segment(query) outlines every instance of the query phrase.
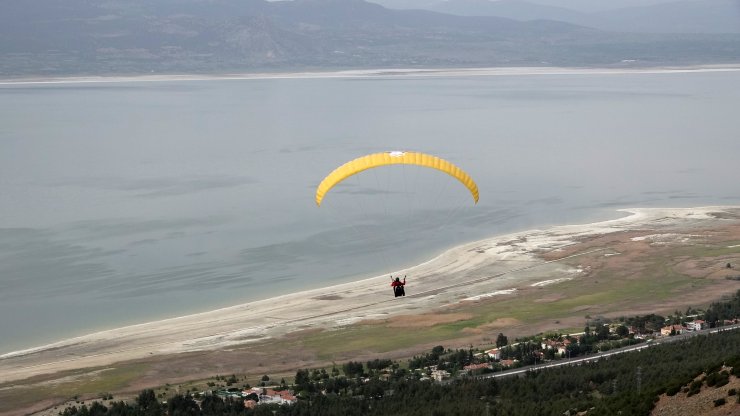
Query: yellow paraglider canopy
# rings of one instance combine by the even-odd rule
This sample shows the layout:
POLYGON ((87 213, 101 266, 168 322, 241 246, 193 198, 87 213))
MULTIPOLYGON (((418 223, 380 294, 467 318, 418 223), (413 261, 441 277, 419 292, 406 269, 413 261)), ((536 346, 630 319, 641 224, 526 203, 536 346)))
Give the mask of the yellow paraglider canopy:
POLYGON ((469 190, 475 202, 478 202, 479 194, 477 185, 469 175, 457 166, 448 161, 432 155, 416 152, 392 151, 372 154, 360 157, 344 164, 336 169, 323 179, 317 188, 315 198, 316 204, 320 206, 324 197, 329 190, 348 177, 369 169, 387 165, 400 164, 414 165, 436 169, 445 173, 455 178, 469 190))

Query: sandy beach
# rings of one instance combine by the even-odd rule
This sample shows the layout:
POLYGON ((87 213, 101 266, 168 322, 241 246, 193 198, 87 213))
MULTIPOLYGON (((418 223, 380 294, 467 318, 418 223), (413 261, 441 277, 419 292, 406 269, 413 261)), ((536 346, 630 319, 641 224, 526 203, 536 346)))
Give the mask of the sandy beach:
MULTIPOLYGON (((517 291, 554 284, 576 278, 583 270, 562 264, 562 260, 592 253, 601 249, 570 252, 568 247, 591 237, 627 231, 644 231, 644 238, 655 240, 662 229, 689 229, 711 225, 716 226, 718 221, 737 221, 740 207, 714 207, 694 208, 642 208, 620 210, 624 217, 598 223, 558 226, 542 230, 531 230, 502 235, 456 247, 422 264, 397 272, 408 276, 407 297, 397 299, 392 297, 388 276, 380 276, 345 284, 291 294, 193 315, 113 329, 0 356, 0 379, 2 383, 65 370, 101 366, 123 361, 187 352, 222 349, 277 337, 300 330, 321 328, 328 329, 346 326, 360 321, 375 320, 399 314, 409 315, 435 311, 442 307, 491 297, 516 295, 517 291)), ((661 238, 671 238, 668 233, 661 238)))

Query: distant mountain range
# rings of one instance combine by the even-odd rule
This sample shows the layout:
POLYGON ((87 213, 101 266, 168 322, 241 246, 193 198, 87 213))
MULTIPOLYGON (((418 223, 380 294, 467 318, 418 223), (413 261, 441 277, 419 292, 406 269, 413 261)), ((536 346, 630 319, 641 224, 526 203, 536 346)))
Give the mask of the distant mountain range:
MULTIPOLYGON (((568 9, 584 13, 599 12, 631 7, 645 6, 670 2, 675 0, 520 0, 523 2, 527 1, 538 5, 551 6, 568 9)), ((371 0, 390 9, 426 9, 428 5, 439 3, 444 0, 371 0)), ((493 2, 498 0, 489 0, 493 2)), ((703 0, 694 0, 697 1, 705 1, 703 0)))
MULTIPOLYGON (((498 16, 522 21, 535 20, 554 20, 611 31, 649 33, 740 33, 740 0, 695 0, 667 1, 657 4, 649 4, 644 0, 637 2, 629 2, 625 0, 611 1, 611 8, 607 10, 588 12, 541 3, 537 1, 512 0, 371 0, 391 9, 421 9, 463 16, 498 16)), ((570 3, 560 0, 561 5, 570 3)))
MULTIPOLYGON (((365 68, 517 66, 548 65, 573 66, 676 65, 740 62, 740 34, 637 34, 607 31, 565 21, 580 14, 563 8, 538 6, 522 2, 504 1, 494 7, 509 7, 508 16, 463 16, 429 10, 393 10, 362 0, 301 0, 272 2, 257 0, 3 0, 0 4, 0 77, 164 73, 208 73, 365 68), (538 14, 550 16, 536 21, 523 17, 538 14)), ((479 0, 462 0, 472 8, 476 4, 491 7, 479 0)))

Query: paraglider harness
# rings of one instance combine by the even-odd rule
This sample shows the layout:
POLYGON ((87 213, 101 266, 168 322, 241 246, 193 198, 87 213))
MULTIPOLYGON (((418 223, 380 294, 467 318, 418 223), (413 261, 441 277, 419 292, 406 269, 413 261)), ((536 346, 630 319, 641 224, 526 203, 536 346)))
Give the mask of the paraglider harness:
POLYGON ((397 278, 396 276, 395 281, 391 275, 391 281, 392 281, 391 285, 394 291, 394 293, 395 297, 404 296, 405 296, 405 290, 404 288, 406 276, 405 275, 402 283, 398 277, 397 278))

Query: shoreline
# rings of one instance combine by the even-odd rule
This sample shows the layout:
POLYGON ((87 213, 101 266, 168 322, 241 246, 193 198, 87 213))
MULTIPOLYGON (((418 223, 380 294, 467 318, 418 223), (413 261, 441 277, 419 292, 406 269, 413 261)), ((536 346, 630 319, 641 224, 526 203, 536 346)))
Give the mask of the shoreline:
POLYGON ((194 314, 111 329, 0 355, 0 383, 27 378, 36 375, 169 354, 214 350, 266 340, 307 329, 328 329, 343 327, 362 321, 382 319, 392 315, 432 312, 446 306, 473 301, 477 297, 508 296, 516 293, 517 289, 552 284, 570 279, 578 270, 562 268, 558 260, 544 260, 540 255, 559 251, 588 237, 649 227, 652 232, 663 227, 682 225, 697 225, 707 220, 717 221, 718 217, 711 214, 740 208, 732 205, 689 208, 637 208, 615 210, 628 215, 615 219, 585 224, 567 225, 509 233, 457 246, 425 262, 397 272, 411 276, 406 298, 399 300, 391 297, 386 275, 367 278, 362 280, 298 292, 194 314))
MULTIPOLYGON (((111 332, 126 330, 134 330, 138 327, 144 327, 150 325, 173 323, 185 319, 194 319, 201 316, 206 316, 219 313, 225 313, 257 303, 264 302, 272 303, 298 296, 310 296, 316 292, 341 289, 346 286, 360 284, 373 284, 382 279, 384 283, 387 275, 382 275, 311 289, 300 290, 296 292, 288 293, 209 310, 133 324, 120 326, 96 331, 35 346, 21 349, 0 354, 0 360, 31 354, 41 351, 57 348, 94 337, 99 337, 111 332)), ((431 264, 448 253, 469 245, 500 238, 539 231, 541 229, 531 229, 505 234, 496 235, 485 239, 466 243, 450 248, 435 256, 418 264, 399 270, 398 274, 405 272, 409 275, 412 271, 431 264)), ((638 208, 632 209, 616 209, 615 213, 622 212, 627 214, 612 219, 590 223, 574 225, 558 225, 547 228, 543 231, 558 227, 572 227, 596 225, 638 216, 638 208)), ((480 294, 482 298, 491 294, 480 294)), ((504 292, 512 289, 506 289, 499 292, 504 292)))
POLYGON ((287 79, 332 79, 355 78, 427 77, 476 76, 521 76, 554 75, 610 75, 643 74, 695 73, 718 72, 740 72, 740 63, 734 64, 723 64, 680 66, 616 68, 598 67, 493 67, 471 68, 385 68, 329 71, 270 72, 210 74, 173 74, 109 76, 75 76, 0 78, 0 87, 17 86, 93 84, 143 82, 212 81, 287 79))

